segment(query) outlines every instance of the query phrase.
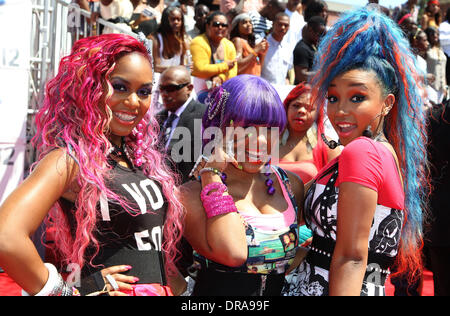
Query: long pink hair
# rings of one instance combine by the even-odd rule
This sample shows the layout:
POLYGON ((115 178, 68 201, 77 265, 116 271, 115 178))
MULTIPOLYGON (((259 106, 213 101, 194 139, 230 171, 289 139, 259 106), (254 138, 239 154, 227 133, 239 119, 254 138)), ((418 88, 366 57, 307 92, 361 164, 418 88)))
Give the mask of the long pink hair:
MULTIPOLYGON (((127 54, 137 52, 147 56, 152 64, 151 58, 143 44, 131 36, 118 34, 108 34, 82 39, 75 43, 71 54, 61 60, 58 75, 47 83, 44 103, 36 118, 37 132, 33 140, 40 152, 39 160, 54 148, 62 148, 71 156, 78 166, 77 184, 80 188, 75 201, 75 211, 73 215, 77 227, 73 227, 57 202, 50 211, 48 217, 55 229, 55 246, 63 264, 76 263, 82 267, 87 261, 92 262, 93 257, 86 257, 86 249, 93 247, 96 254, 101 246, 95 237, 97 220, 99 213, 98 203, 103 193, 108 199, 117 201, 131 213, 135 213, 120 196, 115 194, 104 185, 109 176, 110 166, 107 161, 108 151, 111 147, 107 134, 110 119, 108 100, 113 90, 108 78, 115 66, 116 61, 127 54)), ((165 162, 165 156, 157 150, 159 126, 150 109, 141 122, 145 127, 142 150, 144 151, 142 168, 146 176, 159 182, 168 205, 164 229, 164 239, 162 247, 166 258, 166 269, 169 273, 174 272, 174 263, 178 253, 176 246, 181 237, 184 211, 178 199, 177 179, 165 162)), ((125 138, 125 144, 131 154, 136 147, 135 129, 132 134, 125 138)))

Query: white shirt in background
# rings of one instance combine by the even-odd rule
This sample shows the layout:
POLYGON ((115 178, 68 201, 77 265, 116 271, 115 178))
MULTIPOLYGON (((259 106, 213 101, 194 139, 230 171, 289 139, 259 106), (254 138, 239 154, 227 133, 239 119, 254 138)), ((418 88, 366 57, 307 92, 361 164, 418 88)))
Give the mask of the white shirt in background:
POLYGON ((265 79, 272 84, 286 84, 286 79, 288 71, 293 65, 293 55, 291 47, 286 40, 286 35, 281 42, 276 41, 272 36, 270 33, 267 39, 269 46, 265 57, 263 67, 262 65, 261 77, 265 79))

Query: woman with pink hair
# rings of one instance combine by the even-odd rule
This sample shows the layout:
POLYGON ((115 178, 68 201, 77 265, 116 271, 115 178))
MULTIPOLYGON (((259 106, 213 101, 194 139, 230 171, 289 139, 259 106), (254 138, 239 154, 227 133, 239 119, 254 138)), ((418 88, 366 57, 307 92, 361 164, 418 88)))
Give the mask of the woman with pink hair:
POLYGON ((34 141, 39 153, 39 158, 30 175, 0 206, 0 266, 24 289, 24 294, 39 295, 107 294, 112 295, 171 295, 183 292, 184 280, 179 278, 173 262, 177 252, 175 245, 179 241, 183 217, 182 206, 178 200, 174 177, 165 163, 165 158, 156 148, 158 137, 158 125, 149 110, 153 83, 152 59, 143 43, 127 35, 109 34, 82 39, 75 43, 71 54, 61 60, 58 74, 47 83, 44 103, 36 118, 37 133, 34 141), (55 264, 43 263, 30 237, 44 220, 54 228, 55 264), (61 277, 55 265, 62 271, 76 271, 75 266, 80 269, 80 277, 73 282, 78 288, 73 288, 61 277))

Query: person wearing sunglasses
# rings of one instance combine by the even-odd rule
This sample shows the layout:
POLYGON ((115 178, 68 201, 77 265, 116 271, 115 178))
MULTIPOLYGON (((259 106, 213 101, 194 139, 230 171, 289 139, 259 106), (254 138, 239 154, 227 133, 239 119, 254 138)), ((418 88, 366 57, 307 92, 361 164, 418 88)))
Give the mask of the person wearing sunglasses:
POLYGON ((218 10, 209 15, 206 21, 206 29, 205 33, 198 36, 192 40, 190 49, 192 54, 193 66, 192 76, 196 77, 193 82, 197 93, 202 90, 209 89, 206 82, 211 81, 213 87, 218 86, 227 80, 237 75, 236 52, 234 44, 226 38, 228 31, 228 21, 226 15, 218 10))
POLYGON ((175 170, 181 177, 183 184, 188 179, 188 175, 200 153, 195 152, 193 137, 201 138, 200 128, 194 129, 196 118, 200 125, 201 119, 205 110, 206 106, 194 99, 192 94, 193 88, 189 71, 185 66, 175 66, 167 69, 161 75, 159 83, 159 88, 164 108, 157 116, 160 127, 160 132, 161 148, 168 153, 174 163, 175 170), (181 146, 181 142, 186 143, 185 137, 181 130, 175 130, 182 127, 189 130, 189 136, 192 138, 187 142, 190 146, 190 152, 189 159, 185 159, 183 153, 185 148, 181 146), (196 136, 195 132, 199 133, 196 136))
MULTIPOLYGON (((192 96, 193 87, 189 70, 183 66, 175 66, 167 69, 161 75, 159 83, 159 88, 161 95, 164 109, 156 115, 160 128, 160 145, 161 151, 167 152, 171 160, 168 165, 173 167, 173 171, 178 174, 181 179, 180 183, 185 183, 189 178, 189 174, 198 158, 200 154, 200 145, 197 151, 196 151, 194 138, 201 139, 201 120, 207 106, 198 102, 192 96), (184 156, 189 150, 188 159, 178 159, 184 156), (188 148, 184 148, 182 144, 187 144, 188 148)), ((183 237, 178 247, 180 253, 180 257, 176 264, 178 269, 184 277, 188 276, 188 268, 193 264, 192 247, 183 237)))

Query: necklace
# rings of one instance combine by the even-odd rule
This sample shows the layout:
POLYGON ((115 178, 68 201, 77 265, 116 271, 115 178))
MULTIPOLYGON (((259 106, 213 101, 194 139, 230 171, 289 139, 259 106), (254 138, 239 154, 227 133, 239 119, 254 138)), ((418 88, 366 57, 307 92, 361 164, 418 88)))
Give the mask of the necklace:
POLYGON ((131 159, 130 158, 127 149, 126 150, 124 139, 122 138, 120 147, 115 144, 116 143, 110 142, 112 146, 112 147, 109 151, 108 156, 113 155, 118 158, 121 159, 123 159, 131 168, 133 170, 135 169, 131 159))
MULTIPOLYGON (((271 176, 272 172, 270 164, 270 159, 269 162, 265 164, 264 168, 266 169, 264 173, 264 175, 266 178, 266 180, 264 182, 267 189, 266 191, 268 195, 274 195, 276 191, 276 190, 274 187, 274 182, 271 178, 270 180, 270 174, 271 176)), ((222 181, 226 186, 226 181, 227 177, 226 173, 222 172, 221 171, 220 176, 222 181)))
POLYGON ((115 144, 116 143, 111 142, 112 148, 110 150, 109 155, 113 155, 119 158, 123 158, 125 154, 123 143, 123 141, 120 147, 115 144))
MULTIPOLYGON (((112 154, 128 163, 132 170, 135 170, 135 167, 141 167, 143 163, 144 150, 142 146, 144 142, 144 123, 137 123, 136 130, 132 132, 136 138, 136 147, 131 155, 125 143, 125 137, 121 137, 121 147, 117 146, 115 143, 111 142, 112 147, 107 154, 108 156, 112 154)), ((132 147, 129 148, 133 149, 132 147)))

